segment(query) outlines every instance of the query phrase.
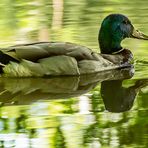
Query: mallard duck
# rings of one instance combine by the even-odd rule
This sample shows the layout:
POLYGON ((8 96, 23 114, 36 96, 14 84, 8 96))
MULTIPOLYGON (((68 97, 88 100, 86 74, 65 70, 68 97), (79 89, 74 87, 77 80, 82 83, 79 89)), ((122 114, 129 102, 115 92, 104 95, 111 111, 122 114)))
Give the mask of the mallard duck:
POLYGON ((2 76, 15 77, 45 76, 58 75, 77 75, 94 73, 102 71, 130 66, 130 63, 133 57, 131 52, 127 49, 122 48, 121 41, 126 38, 135 38, 147 40, 148 36, 145 35, 139 31, 134 29, 133 25, 127 17, 121 14, 111 14, 104 19, 101 26, 98 37, 100 48, 101 53, 97 53, 87 47, 67 42, 41 42, 26 44, 22 44, 0 49, 0 72, 2 76))

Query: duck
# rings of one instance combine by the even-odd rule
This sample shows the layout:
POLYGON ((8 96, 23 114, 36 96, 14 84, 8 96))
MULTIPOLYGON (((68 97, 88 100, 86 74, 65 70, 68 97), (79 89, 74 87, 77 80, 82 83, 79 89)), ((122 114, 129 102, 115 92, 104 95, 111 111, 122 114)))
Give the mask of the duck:
POLYGON ((132 52, 128 49, 126 49, 121 46, 121 42, 126 38, 135 38, 144 40, 148 40, 148 36, 139 31, 135 29, 130 20, 125 15, 121 14, 111 14, 106 16, 102 22, 98 36, 98 41, 100 48, 100 53, 94 51, 86 46, 80 45, 74 43, 66 42, 37 42, 25 44, 21 44, 8 47, 4 48, 0 48, 0 73, 2 77, 40 77, 53 76, 68 75, 66 76, 82 75, 96 73, 108 70, 119 69, 126 67, 132 66, 133 57, 132 52))

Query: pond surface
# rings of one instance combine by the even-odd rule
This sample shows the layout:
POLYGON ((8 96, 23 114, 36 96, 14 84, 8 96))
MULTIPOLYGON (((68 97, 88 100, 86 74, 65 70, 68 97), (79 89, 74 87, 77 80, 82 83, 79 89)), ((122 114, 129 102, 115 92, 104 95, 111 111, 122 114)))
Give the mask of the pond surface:
MULTIPOLYGON (((9 78, 0 78, 0 147, 35 148, 148 148, 148 56, 147 51, 148 46, 148 42, 140 40, 128 39, 123 42, 123 46, 129 49, 133 52, 135 61, 134 68, 102 72, 97 74, 77 77, 64 77, 42 78, 25 78, 21 79, 9 78)), ((140 1, 136 0, 131 1, 125 0, 107 0, 109 1, 101 0, 79 0, 75 1, 69 0, 42 0, 22 1, 2 0, 0 6, 0 46, 5 47, 16 44, 40 41, 65 41, 72 42, 84 45, 98 51, 97 37, 101 22, 105 16, 111 13, 121 13, 127 15, 133 23, 134 26, 146 34, 148 34, 148 10, 147 8, 148 4, 147 0, 140 1)))

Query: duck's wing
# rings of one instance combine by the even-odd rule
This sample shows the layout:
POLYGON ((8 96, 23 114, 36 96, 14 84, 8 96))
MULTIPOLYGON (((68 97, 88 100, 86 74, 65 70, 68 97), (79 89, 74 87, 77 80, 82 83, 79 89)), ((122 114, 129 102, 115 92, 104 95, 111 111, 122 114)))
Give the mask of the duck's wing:
POLYGON ((1 49, 2 52, 18 60, 25 59, 31 61, 36 61, 40 59, 49 57, 54 56, 65 55, 76 58, 76 59, 81 60, 85 59, 90 60, 94 60, 97 58, 92 55, 93 51, 90 49, 84 46, 78 45, 73 43, 63 42, 37 42, 39 43, 23 44, 17 45, 6 48, 1 49))
POLYGON ((113 55, 103 54, 99 54, 95 52, 89 48, 85 47, 86 46, 78 45, 73 43, 65 42, 35 42, 37 43, 23 44, 17 45, 6 48, 0 48, 1 52, 15 59, 19 60, 24 59, 35 62, 41 59, 54 56, 58 56, 65 55, 70 57, 74 57, 75 59, 79 61, 82 60, 92 60, 99 61, 103 62, 108 61, 114 64, 118 64, 125 61, 123 61, 123 57, 121 54, 113 55))

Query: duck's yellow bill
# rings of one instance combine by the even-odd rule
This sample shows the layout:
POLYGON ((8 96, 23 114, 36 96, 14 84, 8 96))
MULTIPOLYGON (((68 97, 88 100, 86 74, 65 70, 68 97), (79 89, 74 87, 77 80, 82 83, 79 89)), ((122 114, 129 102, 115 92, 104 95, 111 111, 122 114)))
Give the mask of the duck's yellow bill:
POLYGON ((132 34, 131 37, 134 38, 146 40, 148 40, 148 36, 144 34, 138 30, 134 29, 132 34))

